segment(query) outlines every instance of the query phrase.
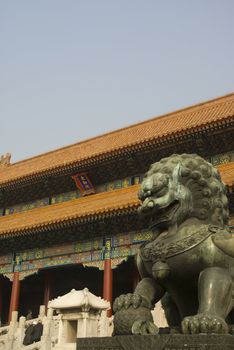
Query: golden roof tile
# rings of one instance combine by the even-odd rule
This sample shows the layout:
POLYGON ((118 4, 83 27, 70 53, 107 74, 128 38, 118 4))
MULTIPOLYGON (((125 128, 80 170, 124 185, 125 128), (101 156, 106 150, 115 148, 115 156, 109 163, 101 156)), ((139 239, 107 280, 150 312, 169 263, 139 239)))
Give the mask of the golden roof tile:
POLYGON ((175 134, 186 133, 198 128, 208 126, 220 122, 228 120, 234 116, 234 93, 219 98, 183 109, 161 116, 115 131, 81 142, 62 148, 28 159, 15 163, 7 167, 3 167, 0 171, 0 185, 18 181, 23 178, 28 178, 51 171, 55 171, 58 169, 65 168, 70 165, 78 165, 106 155, 149 142, 153 140, 158 140, 168 138, 175 134))
MULTIPOLYGON (((46 228, 61 222, 68 222, 74 220, 80 220, 104 215, 112 213, 114 216, 116 212, 125 211, 131 209, 135 209, 140 205, 137 195, 140 185, 135 185, 127 188, 92 195, 57 204, 52 205, 23 212, 0 217, 0 235, 5 235, 36 230, 39 228, 46 228)), ((234 162, 218 166, 223 182, 232 187, 234 183, 234 162)))
POLYGON ((41 228, 50 226, 60 222, 64 222, 86 218, 95 216, 104 215, 108 213, 113 213, 120 211, 128 210, 130 208, 135 208, 139 205, 139 201, 137 197, 137 192, 139 188, 139 185, 135 185, 130 187, 113 191, 92 195, 57 204, 44 207, 0 217, 0 235, 5 234, 10 234, 18 232, 32 231, 40 227, 41 228))
POLYGON ((222 181, 230 188, 232 188, 234 185, 234 162, 230 162, 230 163, 220 165, 216 168, 218 168, 220 172, 222 177, 222 181))

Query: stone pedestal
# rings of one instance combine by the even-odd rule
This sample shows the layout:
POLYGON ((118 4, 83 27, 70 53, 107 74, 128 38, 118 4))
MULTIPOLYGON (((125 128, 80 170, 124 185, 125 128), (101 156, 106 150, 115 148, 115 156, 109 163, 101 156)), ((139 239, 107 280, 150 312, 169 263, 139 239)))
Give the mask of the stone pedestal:
POLYGON ((117 336, 113 337, 77 339, 77 346, 76 350, 147 350, 234 350, 234 335, 228 335, 202 334, 194 335, 169 334, 162 335, 143 335, 117 336))
POLYGON ((77 338, 88 337, 96 337, 100 336, 100 324, 99 324, 101 312, 108 309, 110 307, 110 303, 90 293, 86 287, 84 290, 80 291, 73 290, 69 293, 61 297, 59 297, 49 302, 49 308, 55 309, 59 315, 60 320, 59 327, 58 343, 54 349, 57 350, 76 350, 76 342, 77 338))

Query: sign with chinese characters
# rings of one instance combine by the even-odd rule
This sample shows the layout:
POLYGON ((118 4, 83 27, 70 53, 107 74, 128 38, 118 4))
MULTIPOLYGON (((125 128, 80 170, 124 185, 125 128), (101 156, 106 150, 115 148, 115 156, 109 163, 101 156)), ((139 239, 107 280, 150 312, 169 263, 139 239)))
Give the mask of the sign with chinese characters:
POLYGON ((95 193, 95 190, 87 174, 85 173, 77 173, 77 174, 72 176, 72 178, 75 182, 77 187, 81 192, 83 196, 86 195, 90 194, 95 193))

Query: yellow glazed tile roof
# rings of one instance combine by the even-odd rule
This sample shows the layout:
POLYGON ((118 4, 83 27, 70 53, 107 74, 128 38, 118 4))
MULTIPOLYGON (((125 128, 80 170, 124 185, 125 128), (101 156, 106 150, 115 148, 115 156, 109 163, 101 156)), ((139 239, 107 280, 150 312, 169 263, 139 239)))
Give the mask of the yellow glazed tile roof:
MULTIPOLYGON (((137 208, 140 203, 137 196, 140 185, 136 185, 126 188, 117 190, 88 196, 61 203, 48 206, 10 215, 0 217, 0 235, 4 234, 13 234, 17 232, 21 232, 37 230, 39 228, 44 228, 55 225, 61 222, 68 222, 74 220, 79 220, 95 217, 126 210, 137 208)), ((218 166, 223 182, 232 187, 234 183, 234 162, 218 166)))
POLYGON ((109 192, 105 192, 98 194, 76 199, 70 201, 52 205, 23 212, 0 217, 0 235, 33 230, 53 225, 57 223, 69 221, 91 217, 99 215, 104 215, 108 213, 113 213, 119 211, 123 211, 132 208, 136 208, 139 204, 137 193, 140 185, 135 185, 127 188, 117 190, 109 192))
POLYGON ((234 162, 230 162, 230 163, 220 165, 216 168, 218 168, 220 172, 222 177, 222 181, 230 188, 234 186, 234 162))
POLYGON ((234 116, 234 93, 222 97, 171 113, 137 124, 115 131, 47 153, 15 163, 7 167, 0 169, 0 185, 18 181, 23 178, 31 177, 40 174, 66 167, 73 164, 81 164, 87 161, 128 148, 143 144, 150 141, 158 139, 158 140, 170 137, 176 134, 185 133, 200 127, 204 127, 209 125, 228 120, 234 116))

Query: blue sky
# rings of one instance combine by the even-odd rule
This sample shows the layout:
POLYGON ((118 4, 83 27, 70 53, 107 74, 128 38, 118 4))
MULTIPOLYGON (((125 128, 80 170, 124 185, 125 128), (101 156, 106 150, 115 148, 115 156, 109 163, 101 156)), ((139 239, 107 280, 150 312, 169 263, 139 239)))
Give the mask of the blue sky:
POLYGON ((234 0, 228 0, 82 0, 14 0, 8 1, 0 0, 0 7, 0 154, 11 152, 13 162, 70 144, 115 129, 122 127, 205 100, 214 98, 234 91, 234 0))

